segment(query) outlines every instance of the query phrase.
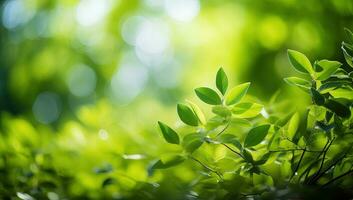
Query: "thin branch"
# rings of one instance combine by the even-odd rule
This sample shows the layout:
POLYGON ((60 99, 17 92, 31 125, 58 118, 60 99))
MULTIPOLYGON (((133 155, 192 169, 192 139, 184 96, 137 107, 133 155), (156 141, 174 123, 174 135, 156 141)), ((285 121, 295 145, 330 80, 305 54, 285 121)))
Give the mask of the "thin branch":
POLYGON ((227 124, 216 136, 217 137, 223 133, 229 126, 230 124, 230 120, 227 124))
POLYGON ((297 172, 299 168, 305 154, 306 150, 305 148, 302 153, 298 163, 290 178, 288 182, 289 185, 291 181, 297 172))
POLYGON ((329 181, 320 187, 322 188, 326 187, 337 180, 353 172, 353 169, 350 170, 340 175, 329 181))
POLYGON ((315 182, 323 167, 327 151, 328 151, 333 142, 335 138, 333 138, 329 143, 327 147, 324 151, 323 156, 319 169, 311 178, 309 182, 310 184, 315 182))
POLYGON ((318 153, 322 151, 316 150, 307 150, 304 148, 305 149, 300 148, 296 148, 294 149, 285 149, 271 150, 268 152, 275 152, 273 153, 277 152, 281 152, 294 151, 303 151, 305 150, 307 152, 318 153))
POLYGON ((190 158, 201 165, 201 166, 210 171, 214 173, 222 180, 223 180, 222 174, 221 174, 216 170, 215 170, 201 162, 201 161, 192 156, 189 156, 189 158, 190 158))
POLYGON ((241 158, 245 159, 243 155, 238 152, 226 144, 224 143, 220 143, 234 153, 241 157, 241 158))

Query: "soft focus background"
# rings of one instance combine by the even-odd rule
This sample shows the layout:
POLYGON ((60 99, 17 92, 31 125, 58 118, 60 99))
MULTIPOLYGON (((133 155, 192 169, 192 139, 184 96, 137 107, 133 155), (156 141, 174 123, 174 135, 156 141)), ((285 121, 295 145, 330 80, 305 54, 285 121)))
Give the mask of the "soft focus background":
POLYGON ((344 27, 353 28, 353 0, 231 0, 227 1, 175 0, 7 0, 1 2, 0 91, 0 194, 4 197, 16 195, 23 199, 34 194, 44 195, 52 200, 70 197, 79 198, 121 198, 125 196, 150 198, 177 199, 188 193, 190 185, 197 175, 190 163, 186 163, 177 168, 148 174, 147 166, 163 152, 175 150, 169 145, 165 144, 156 125, 157 120, 162 120, 176 127, 181 125, 177 118, 175 104, 186 99, 196 100, 193 88, 201 86, 213 86, 216 70, 222 66, 228 74, 232 85, 248 81, 252 82, 250 93, 266 103, 276 91, 281 90, 280 97, 292 99, 291 106, 306 104, 309 100, 301 92, 284 85, 283 78, 295 74, 287 62, 286 49, 293 49, 304 52, 312 61, 325 58, 344 62, 339 45, 344 38, 344 27))

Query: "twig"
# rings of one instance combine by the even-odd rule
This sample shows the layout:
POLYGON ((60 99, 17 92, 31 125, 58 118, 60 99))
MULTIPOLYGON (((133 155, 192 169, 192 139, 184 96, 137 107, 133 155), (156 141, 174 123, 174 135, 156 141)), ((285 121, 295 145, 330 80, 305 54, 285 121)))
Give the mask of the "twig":
POLYGON ((241 157, 241 158, 245 159, 243 155, 238 152, 226 144, 224 143, 220 143, 234 153, 241 157))
POLYGON ((326 187, 335 181, 353 172, 353 169, 350 169, 350 170, 340 175, 329 181, 320 187, 322 188, 326 187))
POLYGON ((306 150, 304 151, 309 152, 318 153, 322 151, 316 150, 307 150, 304 148, 305 149, 299 148, 295 149, 284 149, 280 150, 282 149, 276 150, 271 150, 268 152, 273 152, 273 153, 277 152, 281 152, 294 151, 302 151, 306 150))
POLYGON ((297 172, 302 161, 306 151, 306 149, 304 149, 302 153, 298 163, 290 178, 288 182, 289 185, 291 181, 297 172))
POLYGON ((221 174, 217 171, 206 165, 199 160, 192 156, 189 156, 189 158, 190 158, 201 165, 201 166, 210 171, 214 173, 222 180, 223 180, 222 174, 221 174))
POLYGON ((230 124, 230 120, 227 124, 216 136, 217 137, 223 133, 229 126, 230 124))

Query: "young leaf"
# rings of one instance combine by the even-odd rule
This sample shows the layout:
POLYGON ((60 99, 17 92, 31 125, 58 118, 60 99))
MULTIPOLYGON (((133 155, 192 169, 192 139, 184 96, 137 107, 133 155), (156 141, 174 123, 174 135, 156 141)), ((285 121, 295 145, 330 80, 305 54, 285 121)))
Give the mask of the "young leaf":
POLYGON ((258 126, 250 130, 248 134, 245 139, 244 144, 245 147, 249 147, 254 146, 260 143, 266 136, 271 125, 267 124, 265 125, 258 126))
POLYGON ((224 96, 228 87, 228 79, 226 74, 223 69, 224 68, 220 68, 217 73, 216 78, 216 85, 219 91, 220 91, 224 96))
POLYGON ((351 114, 351 112, 349 108, 342 104, 334 100, 330 99, 329 99, 325 102, 324 106, 328 109, 335 113, 337 115, 343 118, 349 118, 351 114))
POLYGON ((263 105, 255 103, 245 102, 244 103, 240 103, 234 106, 232 110, 233 113, 236 117, 241 118, 249 118, 256 117, 259 113, 260 115, 261 110, 263 109, 263 105))
POLYGON ((162 132, 164 138, 168 143, 175 144, 179 144, 179 137, 177 133, 171 128, 165 124, 159 121, 158 122, 159 126, 162 132))
POLYGON ((203 140, 202 136, 198 133, 192 133, 185 136, 184 137, 182 143, 182 145, 186 152, 191 153, 192 153, 196 150, 203 144, 203 140))
POLYGON ((315 62, 315 67, 317 71, 317 80, 321 80, 321 81, 325 80, 331 76, 342 64, 340 62, 334 61, 325 60, 321 60, 317 62, 315 62), (322 71, 318 71, 319 68, 322 71))
POLYGON ((196 104, 192 102, 187 100, 187 101, 191 107, 195 114, 199 120, 200 123, 202 124, 206 124, 207 122, 205 117, 202 111, 197 105, 198 104, 196 104))
POLYGON ((230 90, 230 91, 227 95, 225 100, 227 105, 232 105, 237 103, 244 97, 247 92, 248 89, 250 85, 250 82, 248 82, 236 86, 230 90))
POLYGON ((292 66, 299 72, 304 73, 308 73, 312 75, 316 74, 315 73, 309 60, 305 55, 297 51, 291 50, 289 49, 287 52, 289 60, 292 66))
POLYGON ((306 92, 308 92, 311 86, 311 83, 308 81, 304 79, 296 77, 287 77, 289 78, 284 78, 284 80, 287 84, 291 85, 296 86, 305 91, 306 92))
POLYGON ((324 96, 321 95, 318 91, 313 88, 310 89, 313 102, 318 105, 323 105, 325 103, 325 99, 324 96))
POLYGON ((201 87, 196 89, 195 88, 195 92, 198 97, 204 102, 211 105, 220 105, 222 103, 221 99, 217 93, 213 90, 210 88, 205 87, 201 87))
POLYGON ((353 68, 353 58, 347 51, 343 45, 341 48, 343 52, 345 59, 348 65, 353 68))
POLYGON ((184 104, 178 104, 177 107, 177 112, 179 116, 180 119, 186 124, 192 126, 198 126, 198 119, 194 112, 193 111, 190 107, 184 104))

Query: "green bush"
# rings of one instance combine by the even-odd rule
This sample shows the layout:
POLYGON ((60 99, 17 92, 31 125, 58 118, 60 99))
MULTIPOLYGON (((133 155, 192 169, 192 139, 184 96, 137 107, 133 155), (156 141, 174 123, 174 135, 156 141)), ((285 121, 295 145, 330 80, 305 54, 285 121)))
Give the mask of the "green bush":
POLYGON ((229 89, 227 76, 221 67, 217 73, 216 78, 216 87, 218 91, 207 87, 200 87, 195 89, 196 96, 203 102, 209 105, 213 113, 212 117, 206 117, 198 105, 190 101, 177 105, 177 112, 180 119, 186 126, 175 130, 162 122, 158 122, 162 134, 165 140, 172 145, 178 145, 180 149, 161 155, 159 159, 150 166, 150 171, 168 168, 183 164, 187 160, 194 161, 195 165, 199 165, 200 177, 192 183, 191 196, 202 199, 227 198, 231 199, 251 197, 265 199, 298 199, 314 197, 336 198, 343 199, 352 197, 353 193, 347 189, 353 186, 352 171, 353 119, 351 112, 353 101, 353 33, 347 30, 351 42, 342 42, 343 53, 348 65, 344 65, 340 62, 327 60, 318 60, 313 63, 302 53, 292 50, 288 50, 288 58, 293 68, 302 76, 285 78, 284 81, 290 85, 295 86, 311 97, 312 104, 293 109, 279 101, 280 93, 276 93, 269 102, 264 103, 246 94, 251 83, 244 83, 229 89))

